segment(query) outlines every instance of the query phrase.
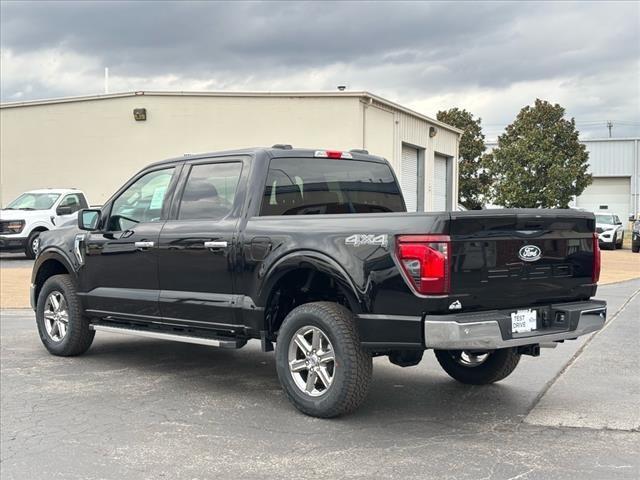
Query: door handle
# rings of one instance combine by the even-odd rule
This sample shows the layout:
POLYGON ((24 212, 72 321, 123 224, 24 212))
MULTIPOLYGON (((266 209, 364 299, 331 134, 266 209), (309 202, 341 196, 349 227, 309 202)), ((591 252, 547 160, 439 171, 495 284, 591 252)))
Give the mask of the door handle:
POLYGON ((154 242, 148 241, 136 241, 138 242, 134 242, 134 244, 136 248, 141 250, 144 249, 152 248, 154 246, 154 242))
POLYGON ((212 249, 227 248, 229 242, 225 241, 206 241, 208 242, 204 242, 204 247, 212 249))

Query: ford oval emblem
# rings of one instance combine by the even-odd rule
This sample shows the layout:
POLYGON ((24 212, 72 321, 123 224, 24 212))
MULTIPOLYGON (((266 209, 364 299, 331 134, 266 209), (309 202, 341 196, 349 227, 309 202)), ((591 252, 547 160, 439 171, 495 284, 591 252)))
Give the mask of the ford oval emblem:
POLYGON ((520 259, 526 262, 533 262, 538 260, 542 257, 542 252, 540 248, 534 245, 526 245, 519 249, 518 255, 520 259))

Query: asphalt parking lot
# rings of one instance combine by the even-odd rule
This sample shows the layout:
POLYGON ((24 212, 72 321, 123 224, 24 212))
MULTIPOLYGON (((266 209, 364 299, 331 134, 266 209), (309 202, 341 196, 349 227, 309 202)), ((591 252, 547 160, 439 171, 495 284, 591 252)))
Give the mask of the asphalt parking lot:
POLYGON ((256 343, 235 351, 99 333, 90 351, 80 358, 59 358, 48 355, 39 342, 31 310, 2 310, 0 325, 1 410, 0 465, 3 479, 112 479, 297 478, 315 476, 326 478, 453 478, 534 479, 552 478, 637 479, 640 474, 640 378, 637 360, 640 343, 640 280, 601 287, 598 297, 608 300, 610 324, 596 335, 544 350, 540 358, 524 357, 516 372, 503 382, 487 387, 469 387, 454 382, 440 370, 430 351, 418 367, 400 369, 383 358, 376 359, 372 389, 366 403, 353 415, 331 421, 302 416, 287 402, 276 377, 273 354, 261 353, 256 343))

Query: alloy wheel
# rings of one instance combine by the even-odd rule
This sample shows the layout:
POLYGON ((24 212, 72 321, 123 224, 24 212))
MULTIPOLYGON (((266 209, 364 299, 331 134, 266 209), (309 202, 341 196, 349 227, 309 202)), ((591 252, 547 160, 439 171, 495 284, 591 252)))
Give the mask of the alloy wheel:
POLYGON ((62 341, 65 337, 68 330, 69 314, 66 300, 63 294, 58 291, 53 291, 48 296, 45 302, 44 309, 44 323, 47 334, 53 341, 58 342, 62 341))
POLYGON ((317 397, 325 394, 331 386, 335 375, 335 359, 333 347, 325 333, 316 326, 304 326, 296 331, 290 341, 288 352, 289 369, 295 384, 301 392, 313 397, 317 397))

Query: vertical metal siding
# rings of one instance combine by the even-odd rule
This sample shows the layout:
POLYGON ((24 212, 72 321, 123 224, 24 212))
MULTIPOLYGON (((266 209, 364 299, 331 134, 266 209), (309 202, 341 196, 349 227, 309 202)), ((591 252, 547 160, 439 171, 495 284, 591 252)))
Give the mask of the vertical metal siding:
POLYGON ((394 143, 394 157, 388 159, 397 173, 401 172, 403 143, 424 149, 424 203, 423 207, 425 211, 434 211, 434 160, 436 152, 448 157, 452 163, 452 177, 456 180, 452 182, 451 201, 452 205, 446 206, 450 209, 456 208, 458 187, 457 182, 458 169, 457 165, 459 134, 431 124, 427 121, 374 101, 371 106, 394 113, 395 122, 394 143), (435 137, 429 137, 430 126, 434 126, 437 130, 435 137))
POLYGON ((597 177, 608 176, 634 176, 634 159, 636 162, 635 147, 635 140, 612 140, 610 141, 583 141, 582 143, 586 145, 589 155, 590 173, 597 177))

